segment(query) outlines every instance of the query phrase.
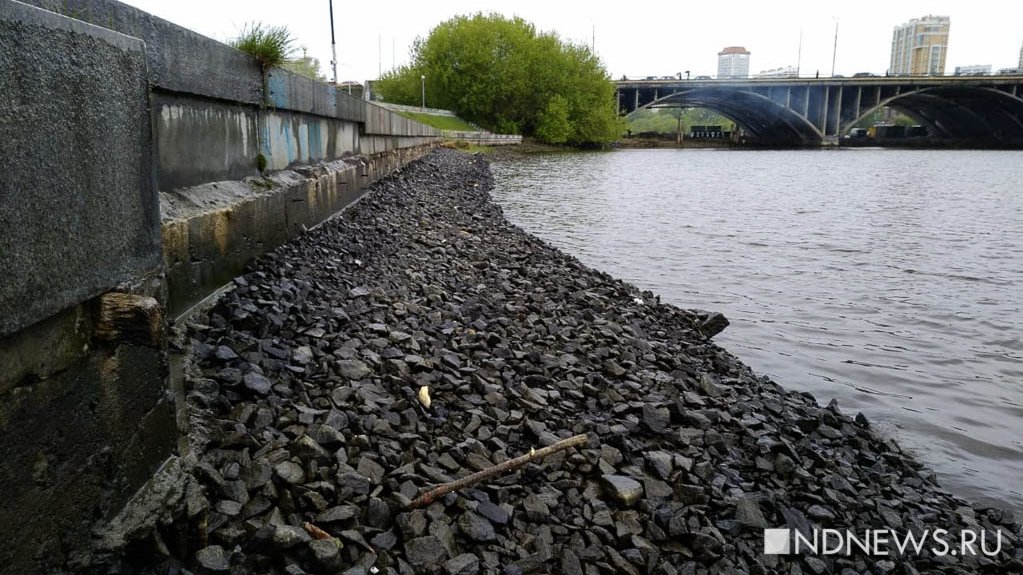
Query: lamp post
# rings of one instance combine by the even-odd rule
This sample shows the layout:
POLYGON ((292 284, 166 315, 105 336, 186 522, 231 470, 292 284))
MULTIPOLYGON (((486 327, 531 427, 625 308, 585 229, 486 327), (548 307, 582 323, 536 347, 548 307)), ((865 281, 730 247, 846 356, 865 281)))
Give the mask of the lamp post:
POLYGON ((331 43, 332 55, 331 64, 333 72, 333 82, 336 87, 338 81, 337 74, 337 69, 336 46, 334 30, 334 22, 332 4, 332 0, 329 3, 329 8, 331 31, 331 43))
POLYGON ((686 76, 686 80, 689 80, 690 78, 690 71, 688 70, 685 71, 686 76))
POLYGON ((421 103, 421 107, 425 112, 425 75, 421 75, 421 92, 422 96, 421 103))
POLYGON ((836 16, 835 21, 835 30, 834 35, 833 54, 831 75, 833 78, 835 74, 835 65, 837 53, 837 43, 839 24, 839 20, 836 16))

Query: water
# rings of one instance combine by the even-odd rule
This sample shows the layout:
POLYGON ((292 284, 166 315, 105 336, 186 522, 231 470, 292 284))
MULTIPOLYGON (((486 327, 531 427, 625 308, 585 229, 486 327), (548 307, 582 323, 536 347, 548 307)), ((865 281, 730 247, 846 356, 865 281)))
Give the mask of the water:
POLYGON ((674 305, 722 311, 733 324, 714 339, 756 370, 791 389, 811 391, 822 404, 836 397, 845 414, 860 411, 936 471, 945 486, 973 500, 1023 509, 1023 153, 987 151, 907 151, 861 149, 796 151, 644 150, 544 155, 495 162, 496 197, 509 219, 586 263, 656 293, 674 305))

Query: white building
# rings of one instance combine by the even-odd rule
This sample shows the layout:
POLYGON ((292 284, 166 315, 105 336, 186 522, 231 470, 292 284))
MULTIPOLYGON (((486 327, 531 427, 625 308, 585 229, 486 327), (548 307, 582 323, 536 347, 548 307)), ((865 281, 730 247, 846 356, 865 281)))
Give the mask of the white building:
POLYGON ((798 77, 798 70, 793 66, 785 66, 759 72, 752 77, 757 78, 793 78, 798 77))
POLYGON ((743 47, 737 46, 731 46, 723 49, 718 55, 718 68, 717 77, 720 79, 745 79, 749 77, 749 61, 751 53, 743 47))
POLYGON ((992 65, 970 65, 968 66, 956 66, 954 74, 956 76, 967 76, 990 75, 992 70, 992 65))

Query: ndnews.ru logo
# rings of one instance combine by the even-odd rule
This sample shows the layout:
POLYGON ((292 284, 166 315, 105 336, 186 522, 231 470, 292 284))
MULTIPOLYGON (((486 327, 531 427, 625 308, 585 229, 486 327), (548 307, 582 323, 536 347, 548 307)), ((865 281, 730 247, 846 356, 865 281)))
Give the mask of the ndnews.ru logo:
POLYGON ((902 532, 890 529, 876 529, 857 532, 835 529, 815 529, 808 534, 788 529, 764 529, 764 553, 779 555, 793 554, 848 555, 857 552, 872 556, 888 556, 895 552, 899 555, 930 553, 936 556, 980 555, 996 556, 1001 552, 1002 534, 1000 530, 990 533, 983 530, 963 530, 956 535, 944 529, 925 530, 920 533, 902 532))

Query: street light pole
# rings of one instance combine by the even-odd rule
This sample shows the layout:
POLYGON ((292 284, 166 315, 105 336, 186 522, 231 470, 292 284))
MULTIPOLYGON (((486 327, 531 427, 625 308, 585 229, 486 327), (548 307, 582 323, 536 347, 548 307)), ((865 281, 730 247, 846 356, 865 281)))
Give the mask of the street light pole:
POLYGON ((837 53, 837 41, 838 35, 839 21, 837 17, 835 20, 835 30, 834 37, 833 54, 832 69, 831 76, 834 77, 835 73, 835 65, 837 53))
POLYGON ((329 7, 331 31, 332 53, 332 58, 331 63, 333 71, 333 82, 336 87, 338 81, 337 74, 337 67, 336 48, 334 26, 333 10, 332 5, 332 0, 329 0, 329 7))
POLYGON ((421 107, 425 112, 425 75, 421 75, 421 90, 422 98, 421 103, 421 107))

